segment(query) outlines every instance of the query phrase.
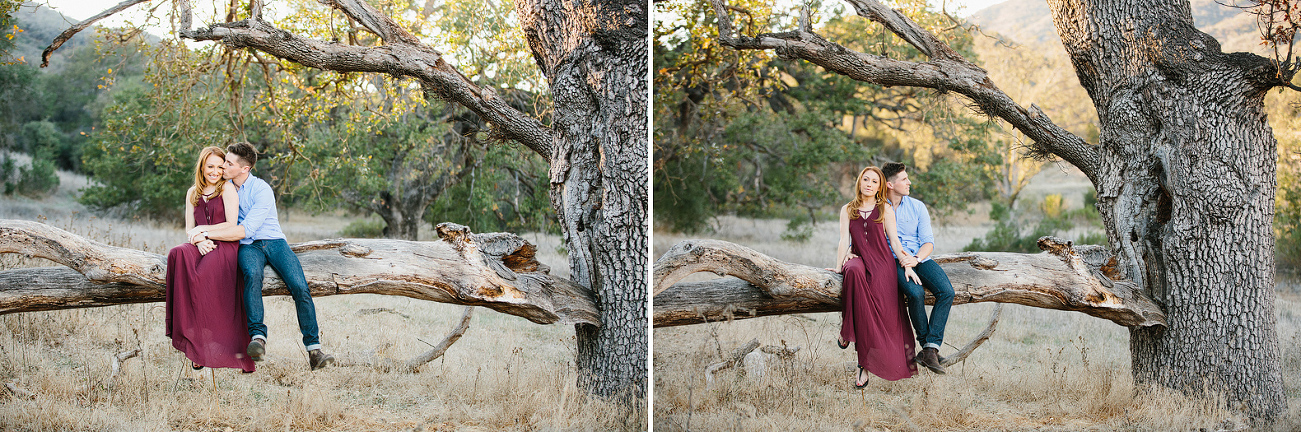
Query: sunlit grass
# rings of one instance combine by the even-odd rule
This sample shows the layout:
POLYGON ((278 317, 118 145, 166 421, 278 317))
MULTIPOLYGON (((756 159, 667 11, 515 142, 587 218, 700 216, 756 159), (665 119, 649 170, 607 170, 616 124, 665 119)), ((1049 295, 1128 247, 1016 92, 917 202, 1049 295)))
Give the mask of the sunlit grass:
MULTIPOLYGON (((1006 305, 994 336, 963 362, 950 367, 943 377, 924 371, 914 378, 891 382, 874 377, 865 391, 853 388, 853 351, 839 349, 834 345, 841 318, 835 313, 780 316, 713 324, 663 328, 654 330, 654 424, 657 431, 708 430, 1012 430, 1095 431, 1245 430, 1248 419, 1223 409, 1213 400, 1190 398, 1170 392, 1136 394, 1132 379, 1127 328, 1079 313, 1006 305), (764 345, 802 347, 793 362, 758 379, 747 377, 741 367, 720 371, 711 389, 703 376, 707 367, 755 337, 764 345)), ((785 261, 829 268, 837 239, 835 221, 819 223, 808 243, 792 243, 779 239, 785 222, 724 217, 716 221, 717 231, 701 236, 732 241, 785 261)), ((1278 291, 1278 330, 1289 410, 1273 430, 1292 431, 1301 426, 1301 284, 1283 276, 1278 291)), ((942 355, 953 353, 987 326, 993 304, 956 305, 951 314, 942 355)), ((979 220, 964 226, 937 227, 937 253, 954 252, 969 241, 979 220)), ((655 257, 689 236, 656 231, 655 257)))

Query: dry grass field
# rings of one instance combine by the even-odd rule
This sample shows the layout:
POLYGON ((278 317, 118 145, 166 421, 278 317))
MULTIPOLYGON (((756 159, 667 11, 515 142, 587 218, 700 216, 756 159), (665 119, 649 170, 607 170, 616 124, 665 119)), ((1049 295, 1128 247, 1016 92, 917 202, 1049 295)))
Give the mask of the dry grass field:
MULTIPOLYGON (((267 297, 266 314, 271 338, 267 358, 252 375, 229 369, 193 371, 164 335, 162 303, 6 315, 0 316, 0 380, 36 394, 35 399, 22 399, 0 389, 0 431, 177 431, 646 430, 646 402, 634 402, 632 410, 589 396, 575 387, 573 327, 545 326, 485 309, 477 309, 468 332, 443 355, 415 373, 386 373, 364 366, 336 367, 310 372, 289 297, 267 297), (111 374, 114 354, 141 348, 144 355, 124 361, 116 378, 111 374)), ((343 295, 315 299, 325 349, 342 358, 408 360, 438 343, 460 318, 464 307, 391 296, 343 295)), ((43 200, 0 197, 0 217, 40 220, 105 243, 163 253, 184 239, 180 224, 167 225, 92 216, 70 199, 84 179, 64 175, 60 193, 43 200)), ((295 212, 281 218, 291 242, 333 237, 352 219, 340 215, 315 217, 295 212)), ((539 245, 539 258, 559 274, 567 275, 566 259, 555 252, 559 237, 525 233, 524 237, 539 245)), ((51 265, 4 254, 0 259, 0 269, 51 265)))
MULTIPOLYGON (((1136 395, 1131 375, 1127 329, 1080 313, 1006 305, 994 335, 964 362, 953 365, 943 377, 924 370, 914 378, 893 382, 874 377, 865 391, 853 388, 853 352, 836 348, 835 341, 841 318, 835 313, 767 317, 724 323, 654 329, 654 395, 653 422, 656 431, 806 430, 811 431, 953 431, 1198 431, 1247 430, 1249 424, 1246 418, 1220 409, 1215 400, 1193 399, 1170 393, 1136 395), (793 361, 753 378, 737 367, 720 371, 711 388, 703 375, 707 367, 755 337, 764 345, 801 347, 793 361)), ((821 267, 831 267, 837 237, 835 221, 820 223, 808 243, 792 243, 779 239, 785 222, 721 218, 716 232, 701 235, 746 245, 778 259, 821 267)), ((1301 431, 1301 284, 1293 277, 1279 277, 1278 326, 1289 412, 1272 430, 1301 431)), ((950 355, 985 329, 994 306, 990 304, 957 305, 952 310, 941 355, 950 355)), ((977 214, 952 216, 936 228, 938 253, 955 252, 992 225, 977 214)), ((654 243, 656 257, 686 236, 656 231, 654 243)), ((1045 184, 1079 186, 1070 174, 1047 172, 1045 184)), ((1027 191, 1032 194, 1058 193, 1056 188, 1036 186, 1027 191)), ((1078 209, 1082 201, 1063 191, 1078 209)))

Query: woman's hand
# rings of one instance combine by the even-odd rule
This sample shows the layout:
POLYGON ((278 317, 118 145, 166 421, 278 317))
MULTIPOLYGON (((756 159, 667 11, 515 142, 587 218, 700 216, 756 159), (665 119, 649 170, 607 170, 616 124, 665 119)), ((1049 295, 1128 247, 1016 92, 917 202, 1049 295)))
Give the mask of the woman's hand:
POLYGON ((216 244, 211 240, 205 239, 195 244, 198 248, 201 255, 205 255, 210 252, 216 248, 216 244))
POLYGON ((908 280, 920 285, 922 284, 921 280, 912 267, 905 267, 905 278, 908 280))
POLYGON ((825 268, 826 270, 831 271, 835 273, 842 273, 844 265, 847 262, 858 257, 852 253, 849 253, 846 257, 844 261, 840 263, 840 265, 835 269, 829 268, 825 268))

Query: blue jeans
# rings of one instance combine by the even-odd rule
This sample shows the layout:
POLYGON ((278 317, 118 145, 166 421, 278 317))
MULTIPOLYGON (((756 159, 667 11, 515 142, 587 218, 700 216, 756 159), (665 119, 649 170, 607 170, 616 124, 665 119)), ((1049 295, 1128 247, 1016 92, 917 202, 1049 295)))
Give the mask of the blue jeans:
POLYGON ((295 303, 298 321, 304 344, 309 351, 321 347, 314 305, 300 262, 284 239, 273 239, 269 240, 255 240, 250 244, 240 245, 238 256, 238 267, 244 286, 243 297, 250 336, 267 337, 267 328, 263 322, 264 309, 262 292, 264 268, 268 265, 277 273, 286 285, 295 303))
POLYGON ((934 347, 938 349, 942 344, 945 328, 954 297, 954 291, 950 281, 940 266, 931 259, 917 265, 914 270, 924 285, 919 285, 905 278, 905 271, 903 267, 899 267, 897 261, 899 288, 906 298, 909 316, 919 343, 924 347, 934 347), (925 313, 925 290, 930 292, 936 297, 929 319, 925 313))

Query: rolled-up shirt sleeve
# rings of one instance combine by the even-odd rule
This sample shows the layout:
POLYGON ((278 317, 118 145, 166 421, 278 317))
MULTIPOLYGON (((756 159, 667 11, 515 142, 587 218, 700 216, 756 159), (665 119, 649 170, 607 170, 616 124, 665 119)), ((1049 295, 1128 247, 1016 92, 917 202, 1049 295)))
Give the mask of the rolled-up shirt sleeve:
POLYGON ((245 233, 245 238, 252 238, 269 218, 271 214, 274 203, 274 196, 272 190, 268 187, 254 187, 252 193, 252 204, 240 225, 244 227, 245 233))
POLYGON ((919 212, 918 210, 918 240, 921 246, 929 243, 934 244, 934 237, 931 225, 931 221, 928 210, 925 206, 918 203, 919 212))

